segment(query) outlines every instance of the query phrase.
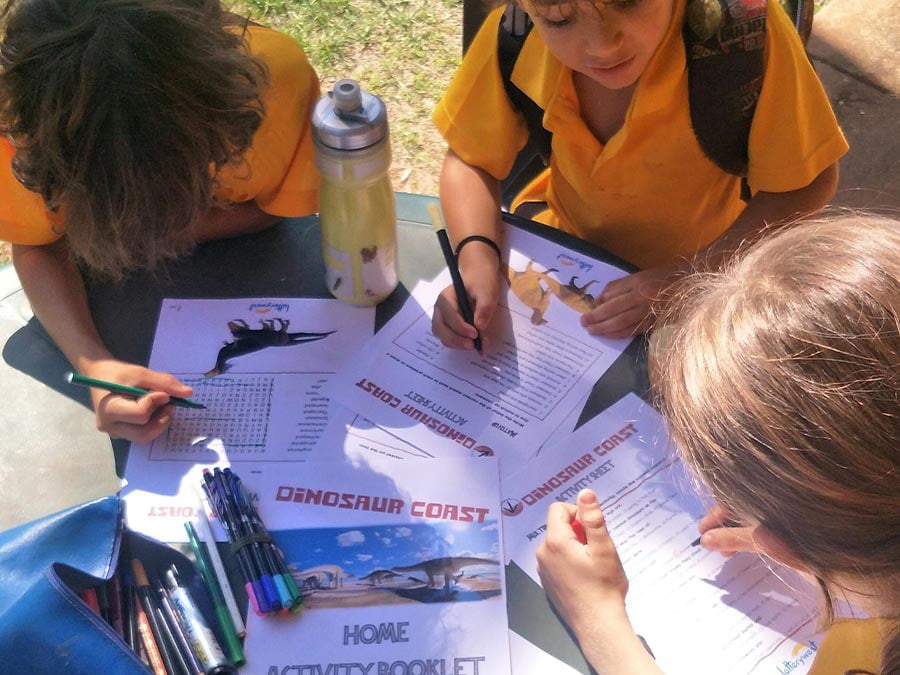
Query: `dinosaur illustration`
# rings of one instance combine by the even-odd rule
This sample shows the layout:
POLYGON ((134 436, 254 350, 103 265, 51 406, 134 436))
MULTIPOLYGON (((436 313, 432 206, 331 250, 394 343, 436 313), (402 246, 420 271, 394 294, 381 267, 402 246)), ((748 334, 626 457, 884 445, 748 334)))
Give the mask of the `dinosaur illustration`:
POLYGON ((270 347, 294 345, 323 339, 335 331, 320 333, 296 332, 288 332, 289 320, 279 318, 260 320, 261 328, 251 329, 245 321, 238 319, 229 321, 227 325, 234 339, 230 342, 226 342, 218 353, 215 366, 205 373, 205 377, 213 377, 227 371, 230 367, 229 360, 270 347))
POLYGON ((547 322, 544 316, 550 305, 551 297, 555 296, 569 307, 582 315, 594 308, 595 297, 586 290, 598 281, 593 279, 579 287, 577 283, 578 277, 573 275, 569 282, 564 285, 549 273, 558 272, 557 268, 550 268, 543 272, 539 272, 534 269, 534 260, 527 262, 525 270, 519 271, 507 265, 505 271, 512 291, 520 301, 532 310, 531 323, 538 326, 547 322))
POLYGON ((428 577, 428 588, 434 587, 436 575, 443 575, 445 592, 449 597, 450 591, 450 582, 463 568, 476 565, 500 565, 496 560, 482 558, 461 556, 463 557, 445 557, 427 560, 409 566, 395 566, 391 569, 396 572, 402 572, 423 571, 428 577))
POLYGON ((554 267, 542 272, 538 272, 533 269, 534 261, 529 261, 524 271, 520 272, 511 267, 507 267, 507 277, 512 291, 525 305, 533 310, 531 321, 533 325, 540 325, 547 322, 543 317, 549 306, 550 299, 554 292, 554 286, 558 289, 559 285, 558 281, 549 276, 549 272, 558 272, 554 267), (543 287, 542 280, 548 288, 543 287))
POLYGON ((320 581, 319 588, 338 588, 343 586, 343 581, 344 573, 343 568, 337 565, 329 564, 323 564, 293 574, 294 578, 306 578, 312 575, 319 577, 320 581))
POLYGON ((581 314, 588 313, 594 306, 594 297, 586 292, 589 287, 597 281, 595 280, 588 281, 584 286, 579 288, 576 283, 577 276, 573 276, 568 284, 560 287, 557 295, 565 304, 581 314))
POLYGON ((377 585, 383 583, 401 575, 398 574, 390 570, 378 569, 365 576, 360 577, 360 581, 369 581, 370 585, 377 585))

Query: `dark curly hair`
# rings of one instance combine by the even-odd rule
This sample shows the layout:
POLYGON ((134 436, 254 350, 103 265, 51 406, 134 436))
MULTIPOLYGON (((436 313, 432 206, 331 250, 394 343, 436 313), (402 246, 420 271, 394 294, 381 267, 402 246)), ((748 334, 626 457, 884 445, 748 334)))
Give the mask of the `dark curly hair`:
POLYGON ((125 271, 138 268, 155 269, 160 262, 188 251, 194 243, 192 227, 212 206, 218 171, 225 165, 240 162, 265 114, 260 93, 268 80, 265 65, 248 53, 240 20, 223 11, 218 0, 9 0, 0 11, 0 131, 7 133, 17 149, 12 169, 25 188, 40 194, 49 209, 61 211, 66 238, 74 257, 97 276, 118 279, 125 271))

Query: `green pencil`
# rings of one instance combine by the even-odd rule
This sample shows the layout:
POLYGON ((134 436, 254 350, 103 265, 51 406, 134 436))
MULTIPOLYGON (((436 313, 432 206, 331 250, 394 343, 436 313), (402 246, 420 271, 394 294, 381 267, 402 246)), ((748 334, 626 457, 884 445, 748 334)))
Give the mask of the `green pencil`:
MULTIPOLYGON (((70 371, 66 376, 66 381, 74 385, 103 389, 115 393, 139 398, 151 392, 151 390, 114 383, 87 377, 70 371)), ((206 406, 193 400, 171 396, 169 402, 173 406, 186 408, 205 409, 206 406)))

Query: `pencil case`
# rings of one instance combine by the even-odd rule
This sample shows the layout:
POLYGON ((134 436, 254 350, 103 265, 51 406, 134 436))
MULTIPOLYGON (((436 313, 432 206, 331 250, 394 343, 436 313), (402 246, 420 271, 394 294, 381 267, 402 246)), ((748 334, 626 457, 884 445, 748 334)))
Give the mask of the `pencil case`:
POLYGON ((150 671, 116 631, 80 598, 81 592, 111 579, 119 566, 123 547, 147 566, 162 570, 174 564, 200 609, 208 619, 213 616, 211 603, 194 564, 176 549, 128 530, 124 524, 123 503, 116 495, 75 506, 0 533, 0 661, 5 672, 88 674, 105 673, 146 673, 150 671))

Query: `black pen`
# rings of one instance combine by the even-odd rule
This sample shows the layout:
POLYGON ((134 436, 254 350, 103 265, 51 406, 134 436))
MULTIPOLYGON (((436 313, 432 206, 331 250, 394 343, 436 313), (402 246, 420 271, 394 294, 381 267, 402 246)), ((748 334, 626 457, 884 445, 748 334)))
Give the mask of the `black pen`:
MULTIPOLYGON (((735 528, 742 527, 742 525, 732 520, 726 520, 715 528, 711 528, 709 529, 726 528, 735 528)), ((693 547, 699 546, 701 541, 702 535, 690 544, 693 547)))
MULTIPOLYGON (((474 314, 463 282, 459 270, 457 260, 450 243, 446 230, 444 221, 438 204, 432 202, 428 204, 428 209, 432 222, 433 227, 437 235, 445 261, 450 273, 460 313, 464 321, 475 327, 474 320, 474 314)), ((477 352, 482 354, 482 343, 480 334, 474 338, 474 345, 477 352)))

